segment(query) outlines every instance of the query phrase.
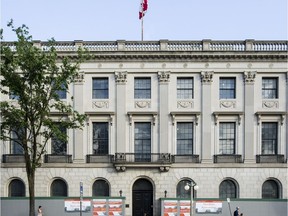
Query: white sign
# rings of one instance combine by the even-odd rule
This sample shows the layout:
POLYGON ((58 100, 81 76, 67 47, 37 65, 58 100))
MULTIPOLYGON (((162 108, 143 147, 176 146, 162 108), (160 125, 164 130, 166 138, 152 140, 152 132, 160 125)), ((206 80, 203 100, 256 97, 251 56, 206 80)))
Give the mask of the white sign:
MULTIPOLYGON (((80 199, 66 199, 65 202, 65 211, 68 212, 80 212, 80 199)), ((89 212, 91 209, 91 200, 85 199, 82 202, 82 212, 89 212)))
POLYGON ((222 213, 222 201, 205 200, 201 200, 196 202, 196 213, 212 213, 217 214, 222 213))

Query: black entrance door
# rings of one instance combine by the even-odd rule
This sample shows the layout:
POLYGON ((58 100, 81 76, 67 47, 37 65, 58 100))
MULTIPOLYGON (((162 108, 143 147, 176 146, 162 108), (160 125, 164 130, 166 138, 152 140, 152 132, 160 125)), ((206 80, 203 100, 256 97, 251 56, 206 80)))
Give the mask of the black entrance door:
POLYGON ((153 216, 153 189, 151 184, 148 180, 144 179, 140 179, 135 182, 133 186, 133 216, 153 216))

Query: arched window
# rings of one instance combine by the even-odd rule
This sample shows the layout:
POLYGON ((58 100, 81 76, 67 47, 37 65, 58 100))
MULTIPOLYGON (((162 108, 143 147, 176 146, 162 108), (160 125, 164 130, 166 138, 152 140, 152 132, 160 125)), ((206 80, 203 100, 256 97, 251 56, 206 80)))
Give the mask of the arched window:
POLYGON ((268 180, 264 182, 262 186, 262 198, 265 199, 276 199, 280 198, 280 193, 279 186, 276 181, 272 180, 268 180))
POLYGON ((50 195, 53 196, 57 196, 66 197, 68 196, 67 183, 60 179, 57 179, 53 181, 51 185, 50 191, 50 195))
POLYGON ((220 184, 219 191, 219 198, 237 198, 238 194, 237 196, 237 187, 234 181, 230 180, 225 180, 220 184))
POLYGON ((7 196, 12 197, 25 197, 25 185, 22 181, 18 179, 15 179, 11 181, 9 185, 9 195, 7 196))
POLYGON ((110 192, 109 191, 109 185, 107 181, 103 180, 96 180, 93 185, 92 190, 93 190, 92 193, 93 196, 109 196, 110 192))
MULTIPOLYGON (((191 196, 191 188, 190 186, 189 190, 185 190, 185 186, 188 184, 186 183, 191 184, 191 180, 185 179, 187 180, 181 180, 177 185, 177 198, 189 198, 190 200, 191 196)), ((196 190, 193 190, 193 198, 197 197, 196 196, 196 190)))

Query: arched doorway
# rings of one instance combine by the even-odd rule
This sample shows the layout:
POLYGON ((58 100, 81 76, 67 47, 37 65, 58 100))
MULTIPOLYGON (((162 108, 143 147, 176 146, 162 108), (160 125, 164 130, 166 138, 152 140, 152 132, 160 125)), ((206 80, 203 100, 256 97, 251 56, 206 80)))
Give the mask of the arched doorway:
POLYGON ((149 181, 145 179, 140 179, 136 181, 133 186, 133 199, 133 216, 153 216, 153 187, 150 181, 149 181))

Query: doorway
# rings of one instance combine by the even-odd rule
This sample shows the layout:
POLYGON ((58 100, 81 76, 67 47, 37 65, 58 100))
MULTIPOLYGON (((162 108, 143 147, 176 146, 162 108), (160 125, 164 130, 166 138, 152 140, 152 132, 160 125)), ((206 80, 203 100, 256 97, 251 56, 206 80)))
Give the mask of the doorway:
POLYGON ((145 179, 140 179, 136 181, 133 186, 132 198, 133 202, 133 216, 153 216, 153 187, 150 181, 149 181, 145 179))

